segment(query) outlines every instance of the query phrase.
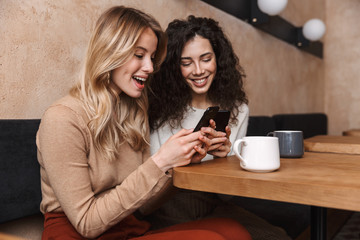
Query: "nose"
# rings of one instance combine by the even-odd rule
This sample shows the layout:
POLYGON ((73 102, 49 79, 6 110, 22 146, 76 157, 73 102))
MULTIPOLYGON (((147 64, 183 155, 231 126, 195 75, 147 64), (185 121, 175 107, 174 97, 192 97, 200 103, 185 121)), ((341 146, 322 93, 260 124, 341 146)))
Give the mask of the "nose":
POLYGON ((195 62, 193 71, 193 75, 201 75, 204 71, 202 68, 200 63, 199 62, 195 62))
POLYGON ((143 71, 147 73, 152 73, 154 71, 153 62, 151 58, 147 58, 144 62, 143 67, 143 71))

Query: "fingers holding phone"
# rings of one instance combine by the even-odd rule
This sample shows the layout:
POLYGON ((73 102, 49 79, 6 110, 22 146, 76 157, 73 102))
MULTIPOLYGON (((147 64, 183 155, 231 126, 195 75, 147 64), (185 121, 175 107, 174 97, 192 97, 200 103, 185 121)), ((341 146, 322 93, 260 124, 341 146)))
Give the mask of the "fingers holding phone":
POLYGON ((191 163, 200 163, 203 158, 207 155, 209 147, 211 146, 212 142, 212 141, 209 136, 211 136, 210 135, 203 131, 206 130, 211 130, 216 131, 209 127, 202 127, 199 132, 198 130, 199 136, 199 140, 203 142, 201 143, 203 144, 195 146, 194 148, 196 151, 191 160, 191 163))
POLYGON ((210 146, 208 150, 208 154, 210 154, 217 157, 223 157, 227 156, 231 149, 232 144, 231 143, 229 139, 227 138, 225 142, 223 143, 212 145, 210 146))
POLYGON ((225 157, 230 152, 231 148, 232 145, 230 140, 231 130, 229 126, 225 126, 225 128, 226 140, 222 142, 223 141, 217 141, 217 138, 213 138, 212 140, 213 144, 209 147, 208 152, 210 154, 217 157, 225 157))
POLYGON ((219 110, 219 106, 212 106, 207 109, 193 131, 197 131, 201 130, 211 140, 211 144, 207 150, 209 154, 219 157, 224 157, 230 152, 231 148, 231 143, 229 139, 231 132, 230 127, 229 129, 228 124, 230 117, 230 111, 226 110, 219 110))
POLYGON ((169 138, 152 157, 153 161, 158 165, 160 169, 166 171, 169 169, 174 167, 186 165, 192 162, 200 162, 202 158, 206 156, 208 149, 212 142, 206 135, 204 132, 200 131, 195 132, 191 129, 183 129, 178 132, 169 138))

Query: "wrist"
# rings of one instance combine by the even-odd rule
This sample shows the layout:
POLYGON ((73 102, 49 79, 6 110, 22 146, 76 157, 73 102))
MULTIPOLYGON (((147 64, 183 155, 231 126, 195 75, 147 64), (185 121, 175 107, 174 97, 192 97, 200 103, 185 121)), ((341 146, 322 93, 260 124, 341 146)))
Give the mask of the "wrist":
POLYGON ((171 168, 166 164, 166 162, 157 151, 152 157, 151 157, 154 162, 158 167, 161 170, 165 173, 169 171, 168 170, 171 168))

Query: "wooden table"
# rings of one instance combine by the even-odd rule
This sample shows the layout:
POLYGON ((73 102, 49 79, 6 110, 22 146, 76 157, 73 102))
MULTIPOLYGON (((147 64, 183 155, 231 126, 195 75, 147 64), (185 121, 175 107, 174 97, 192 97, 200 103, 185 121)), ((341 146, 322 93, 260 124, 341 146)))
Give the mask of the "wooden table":
POLYGON ((10 235, 5 233, 0 233, 0 239, 3 240, 25 240, 25 239, 17 237, 17 236, 10 235))
POLYGON ((338 153, 351 154, 360 154, 360 137, 356 136, 337 136, 323 135, 319 135, 304 140, 304 145, 305 151, 318 152, 338 153))
POLYGON ((326 231, 324 234, 324 208, 335 208, 356 211, 360 211, 360 155, 305 152, 303 158, 285 159, 281 158, 281 166, 278 171, 267 173, 256 173, 245 171, 240 168, 239 161, 235 156, 230 156, 226 158, 220 158, 194 165, 183 167, 178 167, 174 169, 173 182, 176 187, 187 189, 264 199, 316 206, 315 207, 317 223, 312 224, 312 239, 326 239, 326 231))
POLYGON ((348 130, 343 132, 343 136, 359 136, 360 138, 360 129, 350 129, 348 130))

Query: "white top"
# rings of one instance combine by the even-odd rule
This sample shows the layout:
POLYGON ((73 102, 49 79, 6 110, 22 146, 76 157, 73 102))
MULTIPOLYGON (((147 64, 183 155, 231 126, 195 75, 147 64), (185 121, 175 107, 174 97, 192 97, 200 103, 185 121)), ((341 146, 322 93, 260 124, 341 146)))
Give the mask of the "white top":
MULTIPOLYGON (((170 124, 165 124, 160 128, 155 131, 152 131, 150 137, 150 147, 151 155, 157 152, 162 144, 166 142, 167 139, 179 131, 183 128, 187 129, 194 128, 202 116, 206 109, 189 108, 189 107, 185 117, 180 126, 176 128, 171 128, 170 124)), ((246 104, 242 104, 239 108, 239 113, 237 117, 238 121, 237 125, 230 125, 231 131, 230 140, 233 145, 235 140, 239 139, 245 136, 247 130, 249 115, 249 109, 246 104)), ((203 160, 213 159, 213 156, 208 154, 203 160)), ((228 155, 234 155, 232 148, 228 155)))

